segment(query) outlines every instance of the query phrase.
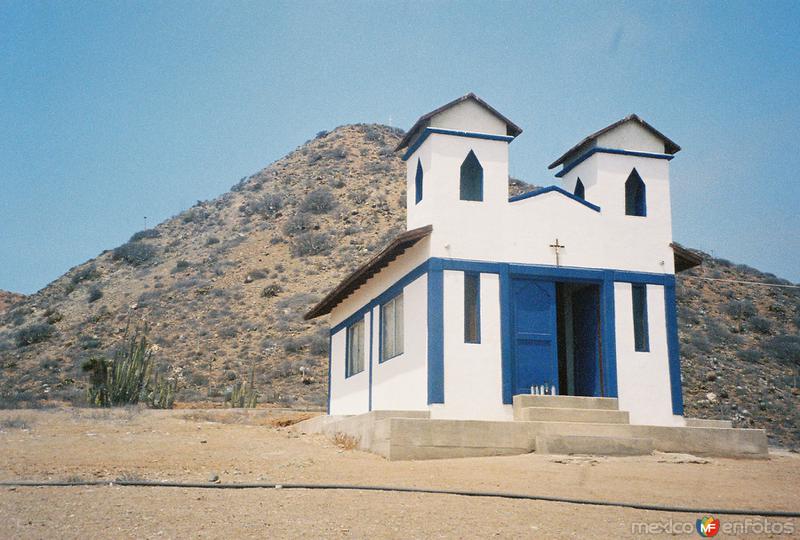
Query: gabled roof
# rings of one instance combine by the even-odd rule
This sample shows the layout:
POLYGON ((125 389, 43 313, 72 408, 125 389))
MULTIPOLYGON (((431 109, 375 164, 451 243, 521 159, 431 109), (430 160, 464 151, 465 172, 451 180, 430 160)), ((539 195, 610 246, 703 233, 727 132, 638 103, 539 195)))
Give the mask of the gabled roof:
POLYGON ((383 250, 348 276, 303 317, 306 321, 329 313, 335 307, 367 281, 408 249, 424 238, 430 235, 432 231, 432 225, 421 227, 407 231, 399 235, 383 250))
POLYGON ((555 161, 549 165, 548 169, 552 169, 568 160, 580 151, 584 150, 591 141, 629 121, 635 121, 642 127, 664 142, 665 146, 665 152, 668 154, 674 154, 681 150, 680 146, 657 130, 634 113, 586 137, 566 152, 555 161))
POLYGON ((424 128, 428 127, 428 123, 431 118, 467 100, 473 100, 506 124, 507 128, 507 135, 515 137, 522 133, 522 129, 475 94, 470 92, 420 117, 412 127, 408 131, 395 149, 395 151, 401 150, 409 145, 424 128))

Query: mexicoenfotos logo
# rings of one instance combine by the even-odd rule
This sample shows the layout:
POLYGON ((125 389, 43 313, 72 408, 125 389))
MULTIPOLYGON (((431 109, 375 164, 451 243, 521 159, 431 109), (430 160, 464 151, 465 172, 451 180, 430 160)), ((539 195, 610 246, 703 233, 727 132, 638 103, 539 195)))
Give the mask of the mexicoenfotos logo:
POLYGON ((713 537, 718 534, 720 527, 720 523, 719 519, 716 519, 711 516, 706 516, 696 520, 696 529, 699 535, 703 537, 713 537))

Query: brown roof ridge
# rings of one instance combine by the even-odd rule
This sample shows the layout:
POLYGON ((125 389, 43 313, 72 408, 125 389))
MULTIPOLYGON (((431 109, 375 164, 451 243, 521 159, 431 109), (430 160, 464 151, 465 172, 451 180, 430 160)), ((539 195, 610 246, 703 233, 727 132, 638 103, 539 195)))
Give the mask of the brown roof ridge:
POLYGON ((458 104, 471 99, 475 101, 501 120, 507 124, 507 135, 515 137, 522 133, 522 129, 517 125, 473 92, 468 93, 432 111, 421 116, 409 130, 408 130, 395 149, 397 151, 407 147, 420 131, 426 127, 424 124, 434 116, 458 104))
POLYGON ((683 247, 673 241, 670 245, 674 254, 675 274, 701 265, 703 261, 702 257, 688 249, 683 247))
POLYGON ((589 135, 568 150, 552 163, 547 168, 552 169, 566 161, 573 154, 582 148, 586 143, 623 124, 630 121, 635 121, 665 143, 665 151, 669 154, 674 154, 681 150, 681 147, 636 114, 631 114, 589 135))
POLYGON ((405 231, 393 239, 386 248, 359 267, 348 276, 316 305, 303 316, 306 321, 329 313, 332 309, 373 276, 408 249, 424 238, 430 235, 433 229, 431 225, 421 227, 405 231))

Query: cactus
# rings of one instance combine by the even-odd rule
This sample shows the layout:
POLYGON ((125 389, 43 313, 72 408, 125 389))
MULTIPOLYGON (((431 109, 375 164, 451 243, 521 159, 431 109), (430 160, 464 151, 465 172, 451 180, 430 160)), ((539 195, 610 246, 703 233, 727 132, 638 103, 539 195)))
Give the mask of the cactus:
POLYGON ((258 393, 255 389, 255 366, 251 365, 249 380, 246 385, 239 382, 235 383, 227 400, 231 408, 256 408, 258 400, 258 393))
POLYGON ((87 392, 87 399, 90 405, 106 407, 135 404, 145 400, 151 408, 171 408, 174 404, 177 382, 162 379, 157 375, 151 377, 154 363, 151 349, 147 339, 147 326, 141 328, 137 327, 130 338, 127 329, 125 334, 126 344, 115 352, 113 360, 102 358, 92 358, 83 364, 83 370, 90 373, 90 386, 87 392))
POLYGON ((148 397, 148 404, 150 408, 159 409, 169 409, 173 408, 177 386, 177 381, 173 379, 162 378, 156 375, 151 386, 148 397))

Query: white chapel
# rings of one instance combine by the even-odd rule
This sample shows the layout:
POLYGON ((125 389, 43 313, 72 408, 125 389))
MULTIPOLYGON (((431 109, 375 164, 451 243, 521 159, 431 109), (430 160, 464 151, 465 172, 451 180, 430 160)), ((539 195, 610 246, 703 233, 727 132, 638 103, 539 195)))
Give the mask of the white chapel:
POLYGON ((630 424, 684 426, 675 296, 675 272, 700 264, 695 256, 672 243, 669 164, 681 147, 639 117, 630 115, 586 137, 549 165, 561 183, 509 198, 509 146, 523 130, 479 97, 470 93, 419 118, 397 147, 407 165, 407 229, 381 252, 350 275, 306 315, 306 319, 330 314, 329 415, 355 415, 372 411, 425 411, 431 419, 512 420, 514 396, 536 394, 617 398, 619 408, 630 413, 630 424))

